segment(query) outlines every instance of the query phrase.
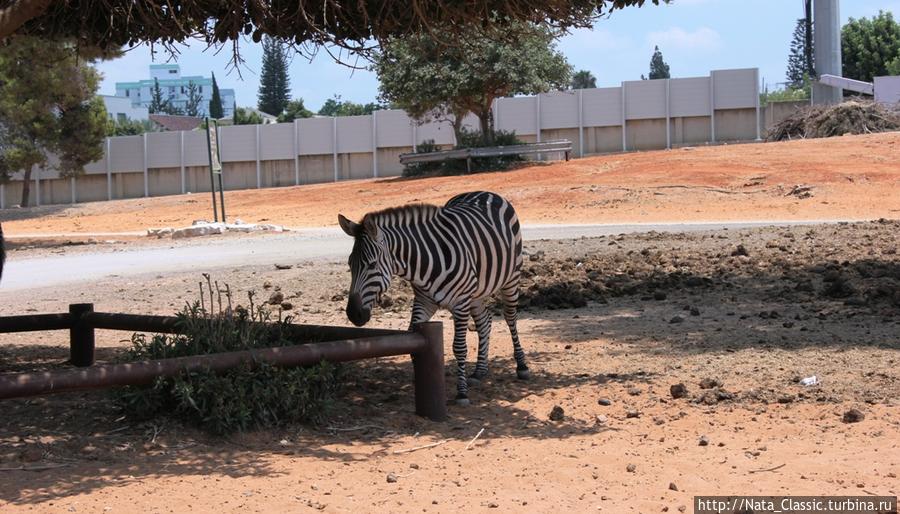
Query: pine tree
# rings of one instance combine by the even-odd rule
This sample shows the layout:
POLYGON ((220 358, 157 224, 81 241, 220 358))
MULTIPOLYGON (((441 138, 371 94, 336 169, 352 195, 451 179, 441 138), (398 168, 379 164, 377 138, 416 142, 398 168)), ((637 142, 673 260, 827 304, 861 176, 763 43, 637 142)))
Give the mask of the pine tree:
POLYGON ((154 85, 151 91, 151 102, 148 107, 148 110, 150 114, 166 113, 170 110, 169 101, 164 98, 160 87, 158 79, 154 79, 154 85))
POLYGON ((804 85, 805 77, 812 76, 815 72, 807 65, 807 39, 806 35, 807 25, 805 17, 797 20, 797 22, 790 48, 790 52, 788 60, 786 79, 790 88, 795 89, 801 89, 804 85))
POLYGON ((650 63, 650 68, 649 79, 666 79, 670 78, 670 67, 664 60, 661 52, 656 45, 650 63))
POLYGON ((208 112, 210 117, 217 119, 224 118, 224 112, 220 92, 213 72, 212 77, 212 96, 209 102, 209 107, 208 112))
POLYGON ((202 100, 202 96, 199 91, 199 86, 190 80, 187 91, 188 96, 187 96, 184 113, 185 115, 195 117, 200 115, 200 104, 202 100))
POLYGON ((571 85, 571 89, 587 89, 596 88, 596 79, 590 71, 586 70, 580 70, 573 75, 571 85))
POLYGON ((276 116, 282 113, 286 107, 290 97, 288 70, 288 58, 284 45, 273 38, 267 36, 263 41, 263 55, 260 85, 258 93, 258 110, 276 116))

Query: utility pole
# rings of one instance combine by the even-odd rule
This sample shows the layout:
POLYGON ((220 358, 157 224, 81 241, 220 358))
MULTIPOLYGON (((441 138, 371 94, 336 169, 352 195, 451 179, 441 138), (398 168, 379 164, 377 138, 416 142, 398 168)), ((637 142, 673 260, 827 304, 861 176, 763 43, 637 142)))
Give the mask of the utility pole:
MULTIPOLYGON (((818 76, 827 74, 842 77, 841 34, 839 7, 839 0, 815 0, 813 5, 814 21, 814 34, 815 68, 818 76)), ((817 104, 830 104, 839 103, 843 98, 843 89, 814 82, 812 90, 813 102, 817 104)))
POLYGON ((818 77, 814 66, 813 55, 813 23, 812 0, 804 0, 805 14, 805 51, 806 69, 811 80, 814 80, 818 77))

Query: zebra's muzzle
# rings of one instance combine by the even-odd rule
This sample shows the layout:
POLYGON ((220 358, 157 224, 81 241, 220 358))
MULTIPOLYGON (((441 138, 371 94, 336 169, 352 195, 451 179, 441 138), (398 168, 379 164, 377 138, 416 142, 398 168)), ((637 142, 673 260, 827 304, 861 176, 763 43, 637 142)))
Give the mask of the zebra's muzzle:
POLYGON ((346 312, 348 319, 355 325, 359 327, 363 326, 370 320, 371 310, 363 307, 360 294, 354 293, 349 296, 346 312))

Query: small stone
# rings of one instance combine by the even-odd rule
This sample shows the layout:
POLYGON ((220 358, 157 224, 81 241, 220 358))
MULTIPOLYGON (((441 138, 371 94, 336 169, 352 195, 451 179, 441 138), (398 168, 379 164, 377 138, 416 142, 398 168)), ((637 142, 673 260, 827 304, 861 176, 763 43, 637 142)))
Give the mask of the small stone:
POLYGON ((280 305, 284 300, 284 294, 280 291, 274 291, 270 296, 268 303, 271 305, 280 305))
POLYGON ((626 411, 626 418, 637 418, 640 416, 640 412, 636 410, 630 409, 626 411))
POLYGON ((632 396, 637 396, 641 394, 641 390, 637 387, 633 387, 628 389, 628 394, 632 396))
POLYGON ((669 487, 668 485, 669 490, 675 491, 679 491, 678 487, 677 486, 674 482, 670 482, 669 487))
POLYGON ((415 463, 411 463, 410 466, 411 469, 419 469, 419 465, 415 463))
POLYGON ((795 395, 791 394, 782 394, 784 395, 780 395, 777 399, 777 402, 783 404, 788 404, 794 402, 796 398, 795 395))
POLYGON ((741 244, 740 244, 732 251, 731 256, 748 256, 749 254, 745 246, 741 244))
POLYGON ((700 311, 698 308, 694 307, 693 306, 690 310, 690 314, 693 316, 698 316, 700 315, 700 311))
POLYGON ((272 286, 271 282, 267 280, 267 281, 264 282, 263 287, 265 289, 271 289, 272 287, 272 286))
POLYGON ((566 344, 568 345, 565 345, 564 349, 568 350, 573 348, 571 344, 566 344))
POLYGON ((686 396, 688 392, 686 386, 682 383, 678 383, 670 386, 670 393, 673 398, 677 399, 682 398, 686 396))
POLYGON ((844 413, 842 420, 846 423, 855 423, 860 422, 864 420, 865 416, 860 410, 854 408, 849 410, 844 413))
POLYGON ((489 502, 488 504, 488 508, 498 508, 499 506, 497 503, 493 502, 489 502))
POLYGON ((672 317, 669 322, 671 324, 676 324, 684 322, 684 318, 680 317, 682 316, 677 316, 672 317))
POLYGON ((680 505, 678 508, 679 512, 683 512, 682 513, 686 511, 686 506, 684 505, 680 505))
POLYGON ((386 479, 388 483, 395 483, 398 481, 398 477, 396 474, 392 473, 388 473, 386 479))
POLYGON ((653 293, 653 299, 657 301, 661 301, 666 300, 667 296, 665 292, 658 291, 653 293))
POLYGON ((711 389, 717 387, 719 387, 723 385, 719 380, 711 378, 705 378, 700 381, 699 385, 701 389, 711 389))
POLYGON ((626 467, 626 471, 630 473, 634 473, 636 470, 636 465, 634 464, 628 464, 626 467))
POLYGON ((608 419, 607 416, 603 415, 597 415, 595 419, 598 424, 604 424, 606 423, 608 419))
POLYGON ((609 406, 612 404, 611 400, 610 400, 606 398, 601 398, 599 399, 598 400, 598 404, 602 406, 609 406))
POLYGON ((708 446, 709 444, 709 438, 704 435, 699 438, 698 445, 701 446, 708 446))
POLYGON ((276 270, 288 270, 293 268, 293 265, 287 264, 281 264, 277 263, 273 266, 275 266, 276 270))
POLYGON ((563 420, 565 416, 563 408, 557 405, 552 408, 548 418, 552 421, 559 421, 563 420))
POLYGON ((293 305, 292 303, 287 301, 283 301, 280 306, 283 310, 288 311, 293 309, 293 305))

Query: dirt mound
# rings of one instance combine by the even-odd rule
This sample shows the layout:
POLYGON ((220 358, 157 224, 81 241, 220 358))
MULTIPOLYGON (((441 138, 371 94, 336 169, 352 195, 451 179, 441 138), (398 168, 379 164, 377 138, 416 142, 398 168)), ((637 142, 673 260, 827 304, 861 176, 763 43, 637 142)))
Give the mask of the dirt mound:
POLYGON ((799 139, 835 137, 850 134, 857 135, 900 130, 900 109, 875 102, 854 100, 827 106, 812 106, 800 109, 774 126, 767 135, 767 141, 779 141, 799 139))

